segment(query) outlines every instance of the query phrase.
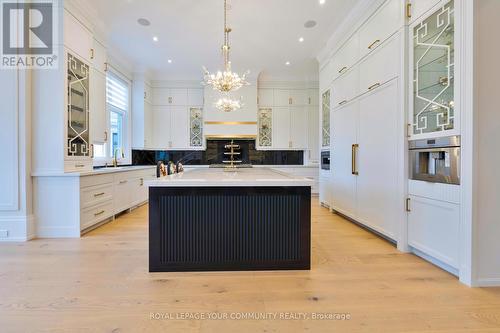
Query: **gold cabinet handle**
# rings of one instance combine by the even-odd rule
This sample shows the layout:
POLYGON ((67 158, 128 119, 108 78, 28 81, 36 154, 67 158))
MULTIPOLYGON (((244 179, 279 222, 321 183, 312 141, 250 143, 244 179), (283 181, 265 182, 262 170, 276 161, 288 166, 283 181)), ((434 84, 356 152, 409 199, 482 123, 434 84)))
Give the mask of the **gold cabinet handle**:
POLYGON ((170 97, 168 99, 169 104, 172 104, 173 99, 174 98, 170 97))
POLYGON ((349 68, 346 66, 343 67, 337 72, 341 74, 342 73, 349 68))
POLYGON ((411 198, 407 198, 406 200, 406 204, 405 206, 406 212, 411 212, 411 205, 410 207, 411 202, 411 198))
POLYGON ((91 155, 90 153, 91 156, 89 157, 94 158, 94 144, 92 144, 90 145, 91 155))
POLYGON ((123 180, 119 182, 119 184, 123 184, 127 183, 127 180, 123 180))
POLYGON ((412 17, 411 10, 412 5, 409 1, 406 5, 406 17, 410 19, 412 17))
POLYGON ((352 175, 359 175, 359 173, 357 170, 357 163, 356 154, 357 148, 360 146, 357 144, 353 144, 352 147, 352 175))
POLYGON ((349 101, 346 100, 342 100, 344 101, 339 102, 338 105, 342 105, 347 103, 349 101))
POLYGON ((104 195, 106 193, 104 192, 100 192, 102 193, 98 193, 94 194, 94 197, 99 197, 104 195))
POLYGON ((376 83, 374 84, 369 87, 368 86, 368 90, 372 90, 382 85, 380 84, 382 83, 376 83))
POLYGON ((83 164, 75 164, 76 169, 77 168, 82 168, 86 166, 83 164))
POLYGON ((412 135, 411 133, 412 129, 412 125, 411 124, 407 124, 407 136, 409 139, 412 135))
POLYGON ((90 55, 91 60, 93 60, 95 56, 94 52, 95 54, 95 52, 93 48, 90 49, 91 57, 90 55))
POLYGON ((105 136, 104 141, 107 142, 108 140, 108 132, 106 131, 104 131, 104 138, 105 136))
POLYGON ((371 50, 376 44, 380 43, 380 39, 375 40, 372 44, 371 43, 368 47, 368 49, 369 49, 371 50))
POLYGON ((140 178, 140 186, 143 186, 144 184, 144 179, 142 178, 140 178))
POLYGON ((96 217, 105 213, 105 212, 106 211, 102 210, 99 212, 94 214, 95 218, 96 217))

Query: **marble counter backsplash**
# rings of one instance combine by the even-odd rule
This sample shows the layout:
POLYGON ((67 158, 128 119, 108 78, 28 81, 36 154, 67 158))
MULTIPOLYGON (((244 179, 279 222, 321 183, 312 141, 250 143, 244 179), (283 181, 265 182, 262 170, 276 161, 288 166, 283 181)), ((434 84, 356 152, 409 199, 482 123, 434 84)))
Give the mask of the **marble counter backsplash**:
MULTIPOLYGON (((226 140, 207 140, 207 151, 179 151, 157 150, 132 150, 132 161, 133 165, 155 165, 159 161, 172 161, 177 162, 179 161, 185 165, 204 165, 221 164, 224 157, 224 146, 231 141, 226 140)), ((235 140, 236 144, 240 145, 242 154, 241 157, 243 163, 255 165, 303 165, 303 151, 260 151, 256 149, 254 140, 235 140)))

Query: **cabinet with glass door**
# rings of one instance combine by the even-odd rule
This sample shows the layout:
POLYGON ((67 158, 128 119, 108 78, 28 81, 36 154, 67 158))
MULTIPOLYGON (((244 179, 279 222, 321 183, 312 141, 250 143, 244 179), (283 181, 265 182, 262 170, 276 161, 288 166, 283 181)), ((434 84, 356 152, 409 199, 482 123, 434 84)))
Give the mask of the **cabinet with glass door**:
POLYGON ((409 49, 411 69, 409 112, 408 137, 412 140, 455 135, 459 135, 460 123, 459 110, 456 103, 456 86, 455 77, 456 70, 455 43, 455 12, 454 1, 450 0, 436 10, 430 12, 411 25, 409 30, 410 36, 409 49))
POLYGON ((65 155, 65 171, 81 171, 92 167, 92 147, 90 135, 89 108, 90 70, 90 66, 85 62, 71 53, 66 52, 66 102, 65 155))

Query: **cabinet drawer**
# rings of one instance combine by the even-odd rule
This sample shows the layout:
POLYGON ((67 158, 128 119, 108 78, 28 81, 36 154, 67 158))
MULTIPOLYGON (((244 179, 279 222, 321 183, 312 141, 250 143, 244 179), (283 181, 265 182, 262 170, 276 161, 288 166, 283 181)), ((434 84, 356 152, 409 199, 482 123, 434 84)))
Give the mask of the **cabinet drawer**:
POLYGON ((83 208, 87 208, 113 199, 113 184, 102 185, 89 187, 81 190, 81 194, 80 199, 82 209, 83 208))
POLYGON ((364 25, 360 30, 359 34, 360 52, 360 57, 362 57, 374 50, 399 29, 403 25, 404 21, 403 17, 404 9, 403 10, 404 1, 400 0, 387 0, 379 9, 364 25))
POLYGON ((360 64, 360 70, 359 91, 363 93, 376 88, 381 85, 400 75, 401 69, 401 37, 399 33, 376 50, 360 64))
POLYGON ((81 231, 89 228, 100 222, 101 222, 113 216, 113 202, 114 201, 110 200, 98 206, 83 210, 81 213, 81 231))
POLYGON ((93 167, 91 158, 86 160, 80 160, 82 161, 76 160, 65 160, 64 163, 64 171, 69 173, 70 172, 85 172, 92 171, 93 167))
POLYGON ((333 82, 332 89, 332 104, 331 108, 334 109, 344 104, 345 104, 359 95, 359 69, 357 65, 355 68, 348 72, 344 75, 333 82))
POLYGON ((86 187, 99 185, 108 184, 112 184, 114 179, 112 174, 101 174, 103 175, 99 175, 85 176, 80 178, 80 188, 84 188, 86 187))
POLYGON ((332 59, 332 63, 333 77, 334 79, 347 72, 359 59, 359 36, 360 35, 356 34, 351 37, 337 53, 332 59))

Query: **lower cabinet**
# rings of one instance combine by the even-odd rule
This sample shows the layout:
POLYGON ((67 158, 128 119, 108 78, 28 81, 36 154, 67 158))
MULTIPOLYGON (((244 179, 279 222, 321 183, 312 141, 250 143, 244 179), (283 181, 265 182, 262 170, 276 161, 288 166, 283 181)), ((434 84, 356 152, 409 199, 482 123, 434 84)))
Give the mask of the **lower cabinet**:
POLYGON ((37 238, 54 238, 77 237, 109 219, 119 213, 144 203, 148 200, 148 188, 145 184, 145 180, 156 178, 156 167, 152 166, 142 169, 123 170, 118 172, 81 176, 77 173, 60 176, 40 176, 34 177, 34 210, 37 217, 37 238))
POLYGON ((459 263, 459 235, 460 205, 453 203, 426 198, 415 196, 410 196, 410 211, 408 214, 408 242, 410 246, 419 251, 438 260, 443 263, 453 268, 458 269, 459 263))

